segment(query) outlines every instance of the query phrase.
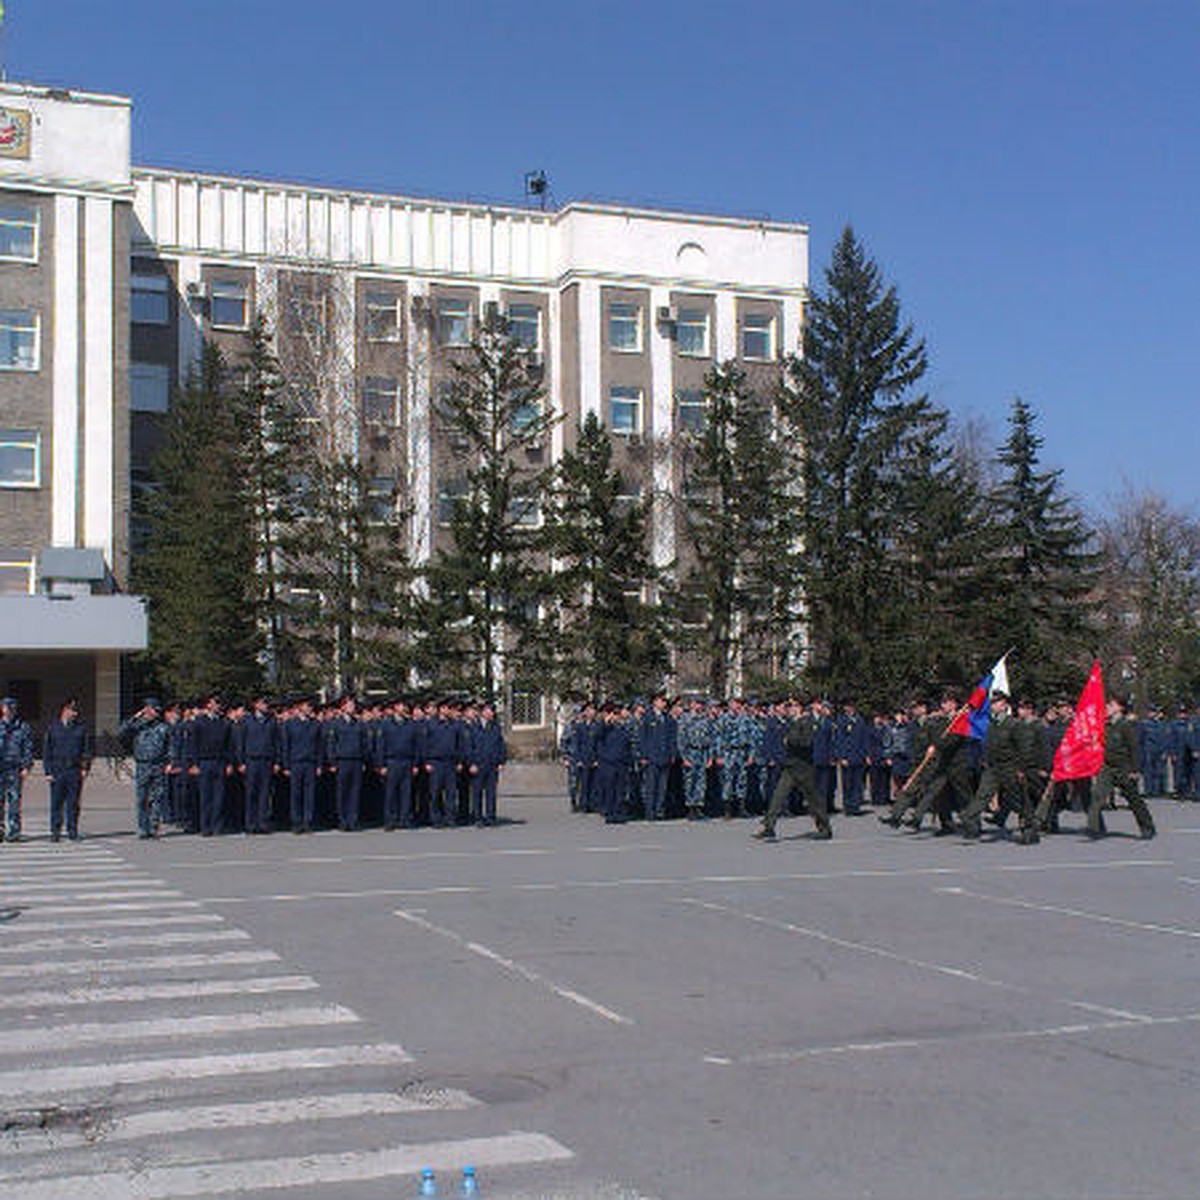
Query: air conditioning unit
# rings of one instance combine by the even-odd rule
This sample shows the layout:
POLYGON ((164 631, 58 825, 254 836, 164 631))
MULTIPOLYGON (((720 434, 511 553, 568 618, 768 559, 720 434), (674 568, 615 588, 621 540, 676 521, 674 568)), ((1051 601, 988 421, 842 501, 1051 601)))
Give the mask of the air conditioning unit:
POLYGON ((674 325, 678 319, 678 311, 675 307, 669 306, 660 306, 657 311, 657 319, 660 324, 669 325, 674 325))
POLYGON ((186 294, 189 301, 202 301, 208 298, 209 292, 209 288, 207 282, 200 280, 188 282, 186 286, 186 294))

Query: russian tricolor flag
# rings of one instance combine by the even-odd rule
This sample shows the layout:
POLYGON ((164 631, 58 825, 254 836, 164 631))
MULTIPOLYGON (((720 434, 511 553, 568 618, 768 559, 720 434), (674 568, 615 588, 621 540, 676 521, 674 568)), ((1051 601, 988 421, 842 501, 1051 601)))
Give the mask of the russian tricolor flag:
POLYGON ((990 714, 990 702, 992 694, 999 691, 1009 695, 1009 686, 1006 663, 1006 652, 983 677, 973 690, 965 705, 958 711, 948 727, 947 732, 979 740, 985 740, 990 714))

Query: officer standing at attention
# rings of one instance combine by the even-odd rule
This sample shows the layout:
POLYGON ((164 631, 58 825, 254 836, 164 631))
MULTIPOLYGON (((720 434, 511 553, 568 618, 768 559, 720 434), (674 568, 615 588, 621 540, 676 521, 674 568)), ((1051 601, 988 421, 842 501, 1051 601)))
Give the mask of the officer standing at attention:
POLYGON ((707 771, 712 759, 712 726, 702 699, 694 696, 689 703, 687 710, 680 715, 677 725, 677 745, 680 758, 686 811, 689 820, 705 819, 707 771))
POLYGON ((500 772, 507 759, 507 747, 494 708, 490 703, 485 702, 480 707, 478 719, 471 724, 467 735, 466 762, 470 785, 470 819, 476 826, 494 825, 496 821, 497 786, 500 772))
POLYGON ((462 722, 454 720, 449 702, 444 700, 438 707, 437 715, 426 722, 426 760, 424 766, 429 782, 430 823, 436 827, 450 826, 455 822, 457 811, 457 775, 460 769, 464 750, 462 722))
POLYGON ((30 725, 19 717, 17 700, 11 696, 0 700, 0 813, 3 817, 4 828, 0 837, 18 843, 21 839, 21 802, 23 783, 32 766, 34 741, 30 725))
POLYGON ((166 787, 166 770, 170 753, 170 729, 162 718, 160 701, 152 696, 144 700, 142 707, 119 728, 118 735, 121 741, 129 744, 135 764, 135 809, 138 837, 144 840, 158 835, 166 787))
POLYGON ((244 829, 249 834, 265 834, 270 832, 271 798, 272 783, 279 764, 279 728, 266 696, 258 695, 253 700, 251 711, 236 727, 236 743, 235 760, 244 782, 244 829))
POLYGON ((61 705, 58 716, 46 730, 43 748, 43 769, 50 786, 50 828, 52 841, 60 842, 64 825, 69 839, 74 841, 80 838, 78 824, 80 793, 89 768, 91 757, 90 737, 86 726, 79 716, 78 701, 72 696, 61 705))
POLYGON ((720 771, 721 792, 727 819, 747 816, 748 772, 758 753, 760 736, 757 722, 747 710, 743 698, 730 698, 727 710, 717 720, 715 737, 716 745, 715 759, 720 771))
POLYGON ((326 769, 334 774, 338 828, 344 832, 358 830, 364 765, 368 759, 369 750, 367 728, 356 717, 356 702, 352 696, 344 695, 338 704, 336 713, 326 725, 325 760, 326 769))
POLYGON ((646 819, 652 821, 663 820, 666 815, 666 794, 670 768, 677 751, 676 721, 668 711, 666 693, 659 692, 653 696, 650 707, 642 717, 639 744, 642 768, 642 803, 646 819))
POLYGON ((202 837, 214 836, 222 831, 225 779, 232 769, 229 759, 229 727, 221 711, 220 701, 214 692, 204 696, 204 703, 193 719, 192 760, 189 765, 189 773, 196 778, 198 788, 199 830, 202 837))
POLYGON ((868 754, 868 728, 854 701, 846 698, 842 705, 843 711, 834 724, 831 752, 841 776, 843 807, 847 816, 861 816, 864 791, 865 771, 868 754))
POLYGON ((321 744, 322 724, 315 718, 311 700, 306 697, 298 701, 293 716, 284 722, 281 733, 281 759, 283 775, 288 779, 291 828, 296 835, 313 831, 315 817, 317 772, 321 762, 321 744))
POLYGON ((380 724, 378 751, 384 783, 383 813, 385 830, 391 831, 397 828, 412 828, 416 825, 413 800, 414 779, 425 756, 424 736, 425 724, 412 718, 405 702, 398 700, 392 704, 389 714, 380 724))

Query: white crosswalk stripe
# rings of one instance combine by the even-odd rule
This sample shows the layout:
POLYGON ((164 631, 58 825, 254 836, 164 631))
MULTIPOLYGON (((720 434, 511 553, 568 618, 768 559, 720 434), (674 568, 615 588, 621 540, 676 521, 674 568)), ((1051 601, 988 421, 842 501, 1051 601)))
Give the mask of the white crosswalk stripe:
POLYGON ((238 1195, 263 1190, 307 1195, 337 1187, 339 1196, 392 1179, 407 1193, 422 1166, 453 1173, 467 1161, 491 1170, 567 1162, 573 1152, 542 1133, 478 1128, 490 1124, 487 1107, 461 1090, 419 1087, 401 1072, 414 1061, 401 1044, 367 1035, 359 1014, 341 1004, 299 1001, 320 991, 316 979, 280 970, 280 955, 251 945, 250 935, 108 849, 19 845, 0 857, 0 906, 18 913, 0 928, 0 1200, 94 1200, 238 1195), (464 1136, 445 1139, 436 1114, 476 1114, 464 1136), (420 1113, 425 1124, 417 1138, 403 1124, 420 1113))

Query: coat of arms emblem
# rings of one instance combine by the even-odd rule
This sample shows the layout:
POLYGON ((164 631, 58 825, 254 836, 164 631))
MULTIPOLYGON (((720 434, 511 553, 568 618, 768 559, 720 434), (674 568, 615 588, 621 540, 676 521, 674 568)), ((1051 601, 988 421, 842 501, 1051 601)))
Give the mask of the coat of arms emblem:
POLYGON ((28 158, 30 151, 30 113, 26 110, 0 107, 0 156, 9 157, 28 158))

